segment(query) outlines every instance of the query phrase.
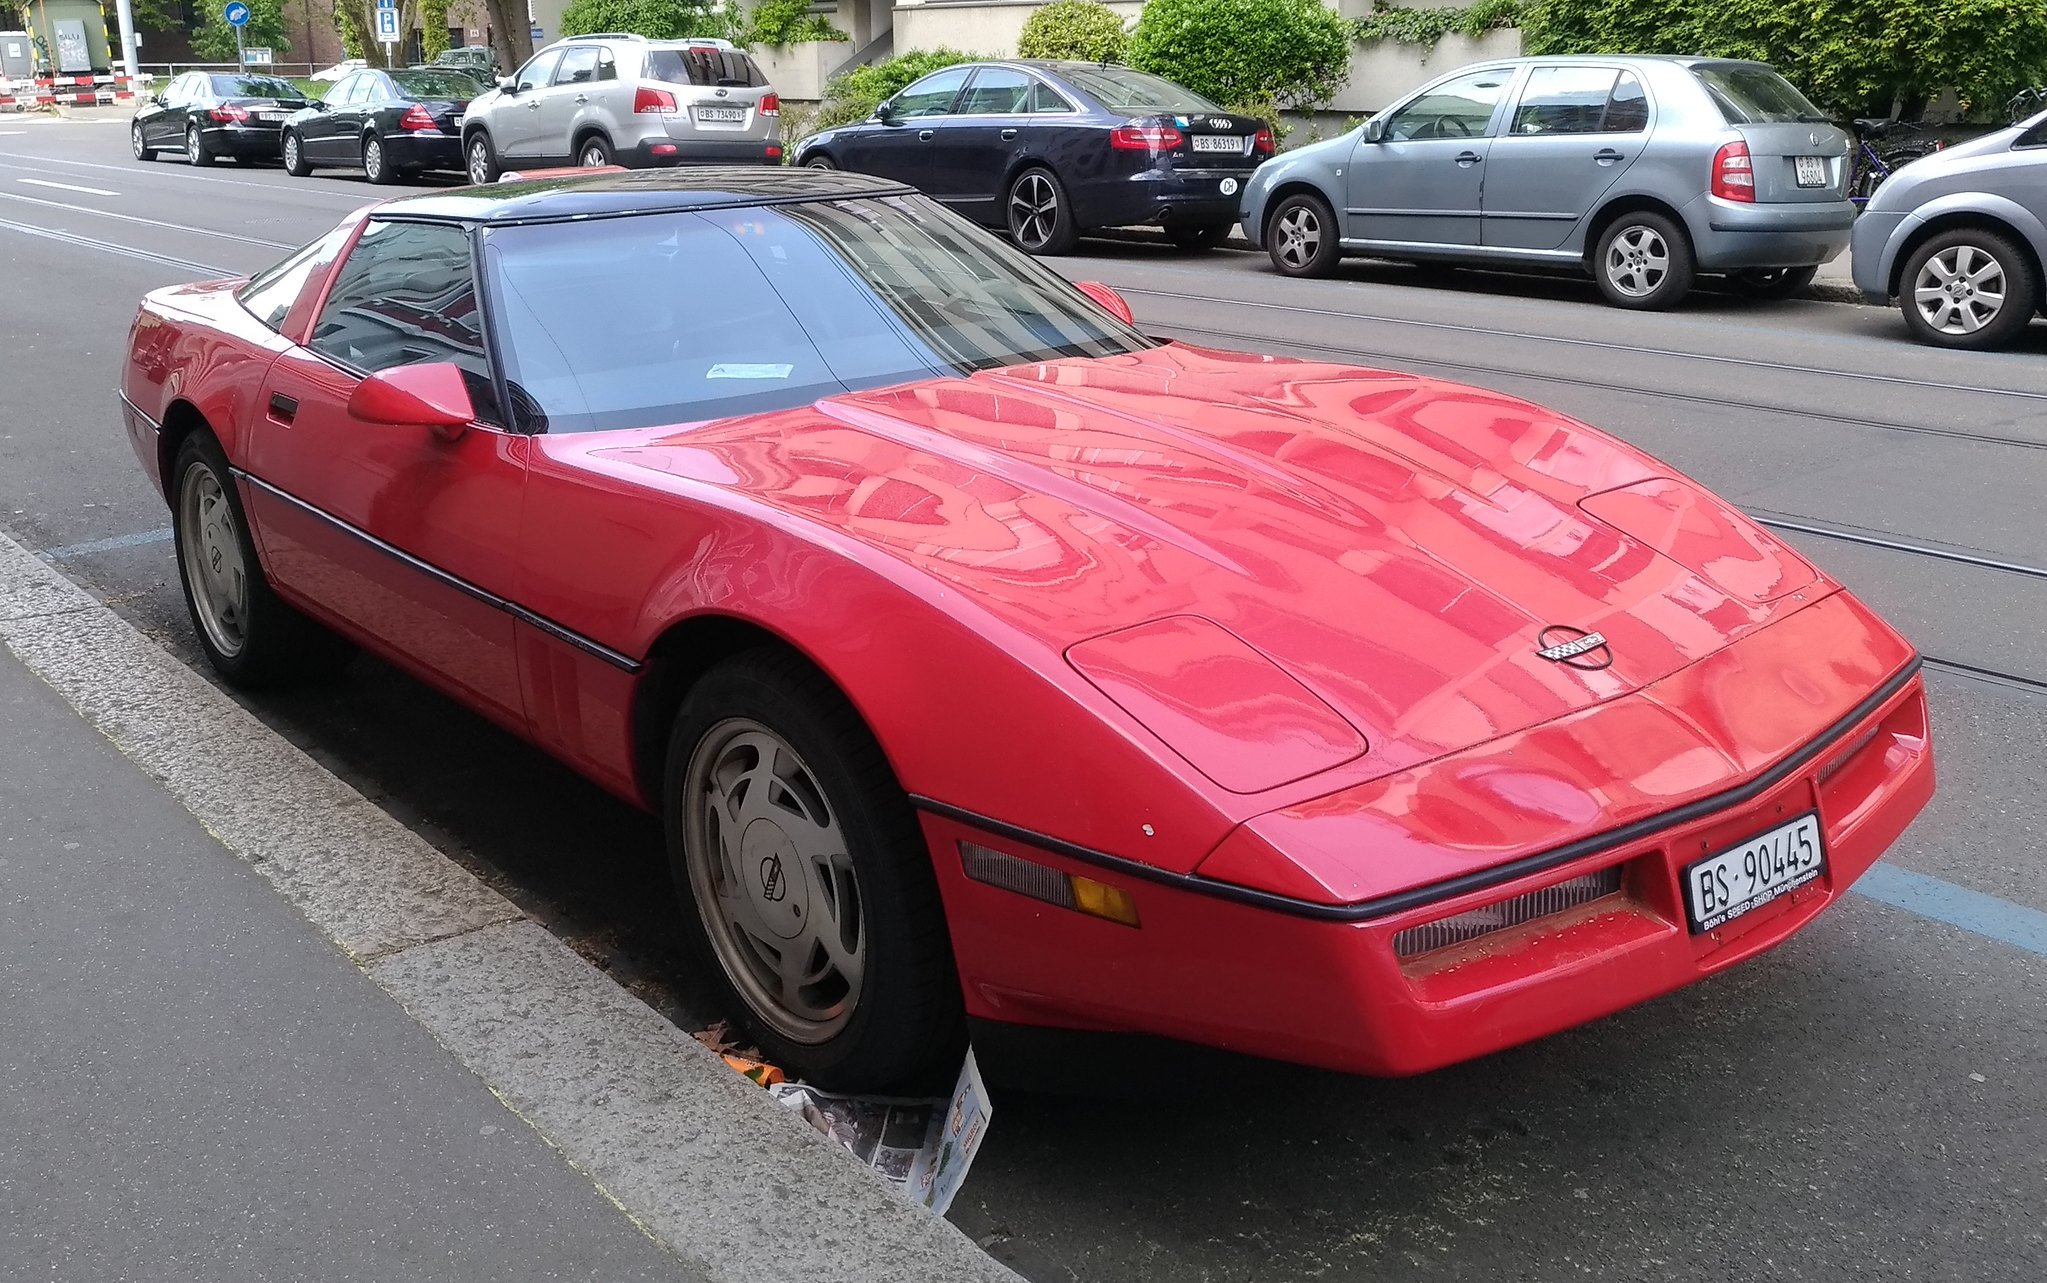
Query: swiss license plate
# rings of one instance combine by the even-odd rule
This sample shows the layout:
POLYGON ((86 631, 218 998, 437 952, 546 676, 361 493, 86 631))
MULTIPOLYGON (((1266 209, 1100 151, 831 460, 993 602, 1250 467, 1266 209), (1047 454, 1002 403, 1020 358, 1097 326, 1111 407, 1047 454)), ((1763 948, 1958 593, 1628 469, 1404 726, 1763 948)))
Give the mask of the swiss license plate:
POLYGON ((270 122, 281 122, 287 119, 291 113, 283 111, 261 111, 255 114, 259 120, 270 122))
POLYGON ((1797 186, 1804 188, 1826 187, 1829 181, 1825 159, 1821 157, 1807 156, 1794 157, 1797 186))
POLYGON ((1821 877, 1826 867, 1818 814, 1808 813, 1727 849, 1686 866, 1683 877, 1691 933, 1709 932, 1821 877))
POLYGON ((1244 141, 1242 137, 1227 135, 1194 135, 1191 140, 1193 152, 1242 154, 1244 150, 1244 141))
POLYGON ((696 109, 697 120, 712 122, 743 122, 746 117, 746 108, 731 106, 701 106, 696 109))

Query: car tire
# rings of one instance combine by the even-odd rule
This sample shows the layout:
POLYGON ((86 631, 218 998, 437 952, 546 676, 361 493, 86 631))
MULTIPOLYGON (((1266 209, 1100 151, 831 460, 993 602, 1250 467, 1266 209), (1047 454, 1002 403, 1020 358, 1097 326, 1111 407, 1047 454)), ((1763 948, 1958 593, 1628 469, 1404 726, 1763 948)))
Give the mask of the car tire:
POLYGON ((581 143, 577 152, 577 163, 579 167, 592 168, 609 166, 615 163, 614 152, 608 140, 601 135, 592 135, 581 143))
POLYGON ((1233 220, 1228 222, 1174 223, 1165 225, 1166 235, 1175 247, 1186 252, 1207 251, 1221 244, 1236 225, 1233 220))
POLYGON ((1079 239, 1079 233, 1068 196, 1055 174, 1043 167, 1032 167, 1017 175, 1009 185, 1005 199, 1006 221, 1012 240, 1026 252, 1035 256, 1069 254, 1079 239))
POLYGON ((1726 280, 1733 291, 1747 297, 1760 300, 1779 300, 1788 299, 1809 285, 1816 275, 1817 266, 1775 268, 1751 268, 1731 274, 1726 280))
POLYGON ((1647 211, 1624 212, 1610 223, 1599 239, 1592 266, 1600 291, 1611 305, 1637 310, 1663 310, 1675 306, 1689 293, 1695 276, 1694 253, 1685 232, 1667 216, 1647 211))
POLYGON ((947 1083, 966 1045, 961 990, 928 846, 907 797, 881 749, 850 702, 824 675, 795 653, 777 648, 745 652, 717 664, 689 690, 672 726, 664 780, 666 841, 692 949, 700 950, 744 1039, 783 1069, 833 1090, 870 1091, 947 1083), (798 983, 784 982, 785 958, 797 958, 798 983))
POLYGON ((354 653, 350 643, 291 608, 271 588, 261 567, 226 456, 211 431, 202 428, 185 437, 177 452, 169 480, 174 548, 184 595, 202 651, 214 669, 233 686, 252 689, 274 686, 337 667, 354 653))
POLYGON ((803 162, 803 167, 824 170, 836 170, 841 167, 828 155, 818 154, 803 162))
POLYGON ((139 121, 131 123, 131 149, 137 161, 154 162, 157 156, 156 150, 146 144, 143 129, 139 121))
POLYGON ((1335 215, 1328 203, 1318 196, 1310 193, 1296 193, 1283 199, 1272 212, 1264 239, 1273 265, 1278 272, 1289 277, 1328 277, 1335 271, 1340 258, 1339 236, 1335 215))
POLYGON ((208 167, 214 164, 216 158, 205 141, 198 125, 194 123, 188 125, 186 133, 186 156, 188 163, 196 167, 208 167))
POLYGON ((467 177, 472 184, 485 185, 496 182, 503 172, 489 135, 481 130, 470 135, 465 146, 465 157, 467 177))
POLYGON ((1910 257, 1901 276, 1900 309, 1913 336, 1921 342, 1950 348, 1984 350, 2008 346, 2026 330, 2041 302, 2041 280, 2032 260, 2007 237, 1984 229, 1963 227, 1939 234, 1920 245, 1910 257))
POLYGON ((283 135, 281 150, 283 166, 287 173, 295 177, 309 177, 315 168, 305 158, 303 140, 294 130, 286 130, 283 135))
POLYGON ((362 165, 367 181, 374 185, 389 185, 395 183, 398 177, 396 169, 390 162, 381 138, 376 133, 364 136, 362 144, 362 165))

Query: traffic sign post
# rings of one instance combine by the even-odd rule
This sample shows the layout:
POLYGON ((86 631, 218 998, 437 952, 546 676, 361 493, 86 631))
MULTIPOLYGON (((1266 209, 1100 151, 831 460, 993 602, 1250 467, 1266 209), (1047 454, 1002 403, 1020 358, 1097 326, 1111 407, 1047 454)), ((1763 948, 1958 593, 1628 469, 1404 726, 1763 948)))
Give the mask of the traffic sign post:
POLYGON ((378 0, 375 16, 376 37, 384 46, 387 67, 395 64, 394 47, 400 36, 400 24, 397 0, 378 0))
POLYGON ((247 64, 244 43, 244 28, 249 21, 250 11, 247 4, 240 0, 231 0, 224 8, 223 14, 225 21, 234 28, 237 45, 237 65, 244 68, 247 64))

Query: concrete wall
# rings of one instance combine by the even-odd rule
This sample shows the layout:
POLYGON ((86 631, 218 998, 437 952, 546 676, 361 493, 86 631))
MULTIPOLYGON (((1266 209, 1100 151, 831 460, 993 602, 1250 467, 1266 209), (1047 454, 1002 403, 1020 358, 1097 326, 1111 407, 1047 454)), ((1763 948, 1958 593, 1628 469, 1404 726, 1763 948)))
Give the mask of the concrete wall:
MULTIPOLYGON (((1017 53, 1017 41, 1029 16, 1043 5, 1036 0, 921 0, 915 3, 898 3, 895 10, 896 35, 894 48, 897 53, 946 47, 997 57, 1014 57, 1017 53)), ((1108 6, 1130 23, 1134 23, 1143 3, 1117 2, 1108 6)))
POLYGON ((1328 107, 1331 112, 1363 115, 1377 112, 1409 91, 1461 66, 1487 60, 1521 55, 1521 32, 1513 27, 1493 30, 1476 39, 1457 34, 1448 35, 1432 48, 1382 41, 1352 47, 1349 81, 1328 107))

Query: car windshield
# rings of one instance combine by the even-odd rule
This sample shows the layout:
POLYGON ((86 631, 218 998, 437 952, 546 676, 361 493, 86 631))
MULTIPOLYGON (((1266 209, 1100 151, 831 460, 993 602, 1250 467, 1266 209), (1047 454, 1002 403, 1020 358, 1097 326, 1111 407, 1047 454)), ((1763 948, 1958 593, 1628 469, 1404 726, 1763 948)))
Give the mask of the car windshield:
POLYGON ((403 70, 389 73, 391 79, 403 95, 411 99, 428 100, 465 100, 475 97, 484 90, 472 77, 461 73, 442 70, 403 70))
POLYGON ((684 423, 791 408, 843 392, 1057 358, 1125 354, 1153 343, 1102 310, 1057 276, 919 195, 505 227, 486 234, 484 260, 507 378, 526 430, 589 431, 684 423))
POLYGON ((645 75, 650 78, 678 84, 702 86, 759 87, 768 83, 745 53, 734 50, 722 50, 712 47, 649 49, 645 75))
POLYGON ((1693 69, 1729 124, 1755 124, 1801 122, 1822 123, 1828 120, 1800 92, 1773 70, 1768 67, 1736 65, 1703 65, 1693 69))
POLYGON ((1173 114, 1220 111, 1217 105, 1175 83, 1153 75, 1118 66, 1093 66, 1089 67, 1060 67, 1060 75, 1112 111, 1133 115, 1168 113, 1173 114))
POLYGON ((258 76, 214 75, 209 78, 213 93, 219 98, 263 98, 299 100, 305 97, 294 84, 282 78, 258 76))

